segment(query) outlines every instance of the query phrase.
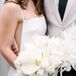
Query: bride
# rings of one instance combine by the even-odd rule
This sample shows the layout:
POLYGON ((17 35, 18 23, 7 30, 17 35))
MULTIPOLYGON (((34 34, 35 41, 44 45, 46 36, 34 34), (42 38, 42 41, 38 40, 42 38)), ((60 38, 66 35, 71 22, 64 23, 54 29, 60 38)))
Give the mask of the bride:
MULTIPOLYGON (((11 46, 14 39, 14 37, 16 41, 18 46, 19 51, 23 51, 19 49, 21 48, 25 45, 22 44, 25 43, 29 41, 29 36, 35 34, 44 35, 46 32, 46 24, 44 16, 44 9, 42 3, 43 5, 43 0, 6 0, 4 5, 2 9, 1 8, 0 17, 0 51, 1 53, 7 61, 12 67, 10 67, 10 68, 7 75, 5 76, 17 76, 14 63, 13 63, 17 57, 15 53, 12 51, 11 46)), ((47 75, 48 74, 44 74, 43 76, 47 75)))

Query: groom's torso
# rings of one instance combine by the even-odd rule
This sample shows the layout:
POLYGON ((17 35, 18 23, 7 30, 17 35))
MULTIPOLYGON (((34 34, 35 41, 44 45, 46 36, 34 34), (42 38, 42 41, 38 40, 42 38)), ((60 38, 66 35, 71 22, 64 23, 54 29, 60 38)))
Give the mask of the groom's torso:
MULTIPOLYGON (((65 34, 65 37, 72 37, 70 36, 74 35, 75 32, 76 34, 76 26, 75 22, 76 18, 76 0, 68 0, 68 3, 67 3, 64 15, 63 21, 61 21, 60 15, 58 9, 59 0, 44 0, 45 11, 47 19, 49 24, 48 25, 48 32, 50 36, 60 37, 64 37, 65 34)), ((63 1, 64 3, 64 0, 63 1)))

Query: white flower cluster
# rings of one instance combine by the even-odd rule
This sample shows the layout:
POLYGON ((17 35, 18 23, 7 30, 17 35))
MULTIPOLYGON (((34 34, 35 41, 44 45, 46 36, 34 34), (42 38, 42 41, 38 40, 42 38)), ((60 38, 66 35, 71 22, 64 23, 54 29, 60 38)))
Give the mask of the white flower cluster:
POLYGON ((76 61, 76 46, 74 42, 75 41, 65 39, 64 41, 64 39, 56 38, 50 38, 47 36, 33 35, 32 37, 31 35, 30 41, 29 43, 25 43, 24 46, 24 47, 23 51, 21 51, 18 57, 15 61, 16 62, 14 62, 17 69, 18 76, 27 76, 25 75, 32 76, 41 76, 44 72, 44 71, 50 74, 52 74, 57 70, 60 68, 64 68, 64 70, 69 71, 70 71, 72 65, 74 69, 76 69, 75 65, 76 61))

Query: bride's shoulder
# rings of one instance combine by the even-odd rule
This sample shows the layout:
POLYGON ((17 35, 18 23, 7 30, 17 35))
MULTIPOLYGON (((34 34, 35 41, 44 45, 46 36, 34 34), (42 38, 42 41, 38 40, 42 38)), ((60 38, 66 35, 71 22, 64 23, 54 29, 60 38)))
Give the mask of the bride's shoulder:
POLYGON ((6 15, 5 16, 7 15, 9 18, 9 16, 14 17, 18 17, 18 19, 20 14, 19 11, 19 5, 14 3, 5 3, 0 11, 1 16, 2 15, 6 15))
POLYGON ((18 4, 17 4, 10 2, 11 3, 6 3, 4 4, 2 9, 4 9, 11 12, 13 11, 14 13, 16 11, 17 12, 19 7, 18 4))

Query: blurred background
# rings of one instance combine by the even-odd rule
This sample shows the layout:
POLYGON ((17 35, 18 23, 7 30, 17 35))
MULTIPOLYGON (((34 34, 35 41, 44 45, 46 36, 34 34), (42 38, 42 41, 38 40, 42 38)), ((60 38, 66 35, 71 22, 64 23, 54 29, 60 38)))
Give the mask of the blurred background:
MULTIPOLYGON (((9 68, 9 65, 0 53, 0 76, 6 76, 7 73, 9 68)), ((0 11, 4 3, 4 0, 0 0, 0 11)))

